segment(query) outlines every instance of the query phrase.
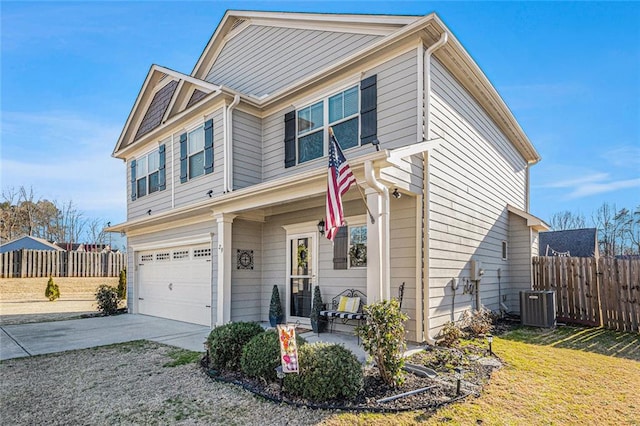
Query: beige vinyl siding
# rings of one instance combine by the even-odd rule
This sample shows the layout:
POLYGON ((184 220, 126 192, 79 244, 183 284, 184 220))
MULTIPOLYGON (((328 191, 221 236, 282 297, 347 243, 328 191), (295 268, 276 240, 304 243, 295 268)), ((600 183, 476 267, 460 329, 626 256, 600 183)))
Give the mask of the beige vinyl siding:
POLYGON ((509 215, 505 207, 510 204, 522 209, 526 209, 526 162, 480 106, 448 71, 435 59, 432 68, 431 120, 433 137, 442 137, 445 141, 432 152, 429 163, 430 231, 429 252, 430 324, 432 331, 452 319, 458 319, 463 311, 472 307, 475 297, 469 294, 463 294, 464 285, 470 277, 470 262, 472 258, 481 261, 485 273, 480 284, 481 303, 492 310, 499 310, 497 268, 508 275, 508 262, 501 258, 501 242, 509 239, 509 215), (450 284, 453 277, 460 281, 453 306, 453 291, 450 284))
POLYGON ((259 96, 275 93, 301 79, 319 71, 380 39, 380 36, 304 29, 299 29, 254 25, 249 25, 227 42, 204 79, 212 83, 230 87, 244 93, 259 96))
MULTIPOLYGON (((413 50, 396 57, 366 72, 362 78, 377 75, 377 84, 378 102, 377 106, 378 128, 378 138, 381 142, 381 149, 391 149, 416 143, 417 137, 416 113, 417 107, 417 67, 416 52, 413 50)), ((264 182, 284 176, 326 166, 326 156, 285 169, 284 164, 284 114, 291 109, 286 109, 264 118, 263 136, 264 140, 263 171, 264 182)), ((347 159, 354 158, 375 151, 374 145, 368 144, 344 150, 347 159)), ((325 93, 317 96, 330 95, 334 93, 325 93)), ((404 179, 410 179, 406 173, 404 179)), ((420 170, 417 174, 422 175, 420 170)))
POLYGON ((259 118, 241 111, 235 110, 233 114, 233 189, 239 189, 260 183, 262 180, 262 120, 259 118))
POLYGON ((398 297, 400 285, 404 282, 405 287, 402 305, 402 311, 408 315, 409 319, 405 325, 408 340, 416 341, 416 256, 416 213, 416 203, 413 197, 405 196, 398 199, 391 197, 390 235, 391 296, 398 297))
POLYGON ((531 264, 532 260, 531 241, 531 235, 533 231, 527 226, 527 220, 512 213, 509 213, 509 242, 508 253, 510 269, 510 273, 506 280, 503 277, 503 282, 507 282, 508 291, 506 293, 503 286, 503 294, 507 294, 507 299, 505 302, 510 311, 519 313, 519 292, 522 290, 531 290, 531 264))
MULTIPOLYGON (((171 208, 171 149, 171 136, 159 142, 149 145, 149 148, 143 152, 147 154, 163 144, 165 145, 165 166, 166 190, 159 191, 131 200, 131 163, 135 158, 128 160, 126 164, 126 173, 127 181, 126 185, 127 191, 127 220, 131 220, 146 215, 149 209, 156 213, 168 210, 171 208)), ((138 172, 137 178, 140 177, 138 172)))
POLYGON ((262 265, 262 223, 239 220, 234 220, 232 227, 232 239, 231 280, 231 321, 262 321, 261 313, 262 265), (253 250, 254 269, 237 269, 237 256, 238 250, 253 250))
MULTIPOLYGON (((269 303, 273 284, 279 285, 282 302, 286 312, 285 300, 286 283, 286 249, 287 239, 286 232, 283 226, 312 221, 317 221, 325 215, 324 206, 275 216, 268 217, 263 227, 264 232, 263 243, 263 257, 264 261, 262 299, 262 313, 264 320, 268 319, 269 303)), ((366 294, 366 268, 355 268, 344 270, 333 270, 333 249, 331 241, 318 234, 319 240, 319 251, 317 279, 321 289, 323 301, 327 303, 336 295, 346 289, 355 288, 366 294)), ((345 217, 365 214, 365 209, 361 200, 344 202, 345 217)))
POLYGON ((207 192, 213 189, 213 196, 215 197, 223 194, 223 158, 224 132, 223 109, 218 109, 212 116, 205 119, 213 118, 214 122, 214 168, 212 173, 199 176, 184 183, 180 182, 180 136, 181 132, 174 135, 174 153, 172 165, 174 169, 175 201, 175 207, 177 208, 203 201, 207 198, 207 192))

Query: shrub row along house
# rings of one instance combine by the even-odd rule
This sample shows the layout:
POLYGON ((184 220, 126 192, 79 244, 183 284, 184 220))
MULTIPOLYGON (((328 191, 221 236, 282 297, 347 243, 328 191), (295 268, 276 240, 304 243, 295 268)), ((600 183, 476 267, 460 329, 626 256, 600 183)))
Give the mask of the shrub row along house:
POLYGON ((308 323, 314 286, 320 286, 325 301, 347 289, 363 291, 369 303, 396 296, 400 285, 405 282, 403 309, 409 316, 407 337, 413 341, 430 340, 444 323, 479 303, 492 309, 518 310, 518 291, 531 286, 531 256, 537 253, 537 232, 547 226, 529 212, 529 167, 539 161, 539 155, 489 80, 436 14, 421 16, 378 16, 227 11, 189 75, 156 65, 151 66, 112 155, 127 163, 128 198, 127 221, 106 230, 126 233, 128 240, 129 308, 134 312, 213 326, 235 321, 267 321, 272 285, 280 286, 287 322, 308 323), (333 129, 357 182, 343 197, 346 225, 333 242, 324 237, 320 226, 326 211, 329 127, 333 129))

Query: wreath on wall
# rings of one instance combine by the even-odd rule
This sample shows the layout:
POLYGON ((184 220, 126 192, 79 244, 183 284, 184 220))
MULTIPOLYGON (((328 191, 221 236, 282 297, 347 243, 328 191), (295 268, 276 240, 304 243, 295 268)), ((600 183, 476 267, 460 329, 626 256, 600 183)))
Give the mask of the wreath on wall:
POLYGON ((297 263, 299 268, 301 268, 306 269, 308 264, 308 247, 303 244, 299 244, 297 248, 297 263))
POLYGON ((366 244, 362 243, 356 243, 351 246, 349 250, 350 262, 351 266, 365 266, 367 263, 367 249, 366 244))

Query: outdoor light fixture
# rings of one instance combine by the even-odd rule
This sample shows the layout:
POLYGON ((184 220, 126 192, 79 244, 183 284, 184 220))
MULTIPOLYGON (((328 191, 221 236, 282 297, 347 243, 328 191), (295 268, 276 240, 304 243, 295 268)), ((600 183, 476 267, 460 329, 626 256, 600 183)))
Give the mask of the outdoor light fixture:
POLYGON ((456 396, 460 395, 461 387, 461 382, 463 375, 463 371, 461 368, 457 367, 453 369, 455 373, 454 375, 456 379, 456 396))
POLYGON ((280 387, 280 393, 282 393, 283 385, 283 380, 285 376, 285 374, 283 371, 282 365, 279 365, 279 366, 275 368, 276 372, 276 375, 279 381, 280 387))
POLYGON ((211 198, 213 193, 213 190, 210 189, 206 194, 211 198))
POLYGON ((317 226, 318 230, 320 234, 320 235, 324 235, 325 231, 325 223, 324 219, 322 219, 318 222, 317 226))
POLYGON ((148 215, 151 215, 152 210, 150 208, 147 212, 148 215))
POLYGON ((399 192, 397 188, 394 188, 394 190, 392 194, 394 197, 394 198, 398 199, 401 198, 402 194, 399 192))
POLYGON ((380 141, 376 138, 370 142, 373 144, 371 145, 375 146, 376 150, 376 151, 380 151, 380 146, 379 148, 380 141))
POLYGON ((493 356, 492 347, 493 336, 490 334, 489 333, 486 337, 489 345, 489 355, 493 356))

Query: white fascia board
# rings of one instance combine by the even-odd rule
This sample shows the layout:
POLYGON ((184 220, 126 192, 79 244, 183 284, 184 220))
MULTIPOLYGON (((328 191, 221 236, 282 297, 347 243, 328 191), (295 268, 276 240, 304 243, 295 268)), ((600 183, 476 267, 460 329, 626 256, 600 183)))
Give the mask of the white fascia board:
MULTIPOLYGON (((194 219, 184 219, 185 214, 194 217, 199 216, 198 221, 208 220, 216 214, 225 213, 234 213, 241 215, 245 212, 291 201, 297 198, 303 199, 309 196, 323 193, 326 189, 326 167, 319 167, 315 169, 230 192, 214 199, 207 199, 201 202, 157 214, 150 217, 143 217, 112 226, 104 230, 108 232, 129 232, 133 235, 140 234, 137 230, 144 227, 146 233, 149 228, 164 227, 170 222, 173 226, 178 221, 190 222, 194 219)), ((371 160, 376 168, 383 167, 391 165, 386 161, 389 151, 383 150, 349 160, 352 170, 357 171, 364 168, 364 163, 371 160)))
POLYGON ((420 154, 425 152, 429 152, 434 149, 438 147, 444 140, 443 138, 434 138, 434 139, 411 145, 395 149, 391 151, 387 161, 395 165, 400 165, 403 159, 411 156, 416 154, 420 154))
POLYGON ((527 226, 537 231, 547 231, 551 228, 548 224, 541 219, 514 206, 507 204, 507 210, 510 212, 527 220, 527 226))
POLYGON ((142 251, 159 249, 163 249, 180 246, 188 246, 211 243, 211 233, 196 236, 171 239, 164 239, 160 242, 156 242, 142 243, 138 244, 134 243, 129 245, 133 251, 142 251))
POLYGON ((221 86, 213 84, 203 80, 172 70, 168 68, 157 65, 153 65, 157 70, 164 73, 186 81, 199 87, 203 88, 206 93, 208 93, 222 89, 221 86))

